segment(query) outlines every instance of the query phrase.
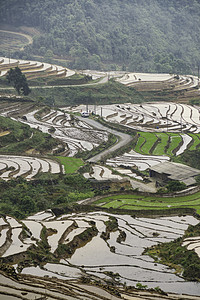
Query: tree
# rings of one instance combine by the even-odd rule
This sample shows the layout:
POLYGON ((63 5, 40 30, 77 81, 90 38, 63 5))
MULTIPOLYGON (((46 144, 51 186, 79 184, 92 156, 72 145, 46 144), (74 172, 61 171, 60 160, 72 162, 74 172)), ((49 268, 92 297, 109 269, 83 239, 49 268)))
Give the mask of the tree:
POLYGON ((29 196, 25 196, 21 199, 20 204, 20 206, 22 211, 29 214, 35 212, 36 208, 36 205, 33 199, 29 196))
POLYGON ((28 95, 31 91, 28 85, 25 75, 23 74, 22 73, 19 67, 15 67, 15 69, 12 69, 12 68, 9 70, 7 75, 6 78, 10 84, 12 84, 16 90, 19 95, 22 93, 24 95, 28 95))

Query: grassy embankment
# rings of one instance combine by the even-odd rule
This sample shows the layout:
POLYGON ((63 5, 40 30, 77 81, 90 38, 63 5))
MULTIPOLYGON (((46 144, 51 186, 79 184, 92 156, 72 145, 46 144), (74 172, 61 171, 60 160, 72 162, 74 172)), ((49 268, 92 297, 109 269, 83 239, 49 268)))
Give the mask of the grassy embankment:
POLYGON ((12 120, 8 118, 2 117, 0 115, 0 132, 4 133, 6 132, 8 134, 0 136, 0 153, 19 154, 32 153, 36 152, 40 154, 43 154, 51 152, 51 149, 55 148, 59 143, 58 141, 53 138, 48 134, 43 133, 39 130, 30 128, 28 125, 17 122, 12 120))

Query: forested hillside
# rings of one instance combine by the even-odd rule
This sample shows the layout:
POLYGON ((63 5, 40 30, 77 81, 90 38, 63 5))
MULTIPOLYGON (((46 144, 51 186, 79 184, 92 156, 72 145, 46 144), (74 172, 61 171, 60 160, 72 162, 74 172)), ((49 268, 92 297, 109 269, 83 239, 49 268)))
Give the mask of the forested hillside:
POLYGON ((1 23, 15 26, 29 26, 37 28, 42 34, 35 37, 32 45, 28 45, 23 52, 15 53, 15 57, 28 58, 32 55, 41 55, 46 61, 56 57, 63 58, 69 61, 68 67, 80 69, 84 68, 99 69, 114 69, 119 67, 124 70, 147 72, 159 72, 192 73, 197 72, 197 66, 200 60, 200 2, 196 0, 122 0, 42 0, 19 0, 1 0, 0 15, 1 23))

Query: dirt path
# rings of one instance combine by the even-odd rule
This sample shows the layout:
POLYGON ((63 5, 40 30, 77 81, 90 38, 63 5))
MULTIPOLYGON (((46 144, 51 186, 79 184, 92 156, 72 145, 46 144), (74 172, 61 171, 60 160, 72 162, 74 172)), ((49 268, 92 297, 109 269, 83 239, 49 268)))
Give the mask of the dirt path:
MULTIPOLYGON (((28 86, 32 89, 43 89, 60 88, 75 87, 79 87, 94 86, 106 83, 107 82, 106 79, 103 79, 98 82, 96 83, 89 83, 77 85, 61 85, 47 86, 43 85, 45 86, 30 86, 32 85, 28 86)), ((0 90, 12 90, 15 88, 11 87, 0 87, 0 90)), ((68 77, 72 76, 72 75, 76 72, 71 70, 69 71, 72 73, 68 74, 68 77)), ((38 77, 39 79, 39 76, 38 77)))

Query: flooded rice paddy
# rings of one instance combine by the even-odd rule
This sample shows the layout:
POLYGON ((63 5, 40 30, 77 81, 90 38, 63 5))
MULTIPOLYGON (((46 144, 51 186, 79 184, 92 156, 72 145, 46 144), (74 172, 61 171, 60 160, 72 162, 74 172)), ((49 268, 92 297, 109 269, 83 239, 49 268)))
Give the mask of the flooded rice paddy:
MULTIPOLYGON (((29 274, 42 277, 56 277, 59 279, 75 279, 87 275, 98 280, 108 281, 113 280, 118 284, 123 284, 134 286, 139 282, 150 287, 159 287, 167 292, 181 293, 195 295, 200 295, 200 283, 191 282, 187 282, 172 269, 159 263, 155 263, 153 259, 147 255, 143 255, 145 248, 159 243, 171 241, 183 235, 189 224, 194 225, 198 224, 198 220, 191 216, 177 216, 154 218, 134 218, 128 215, 113 215, 103 212, 84 213, 64 215, 57 219, 50 210, 30 217, 22 222, 28 228, 29 238, 23 239, 21 233, 23 225, 10 218, 1 219, 2 227, 0 245, 3 245, 6 241, 6 233, 5 228, 10 228, 12 232, 11 237, 12 241, 9 247, 2 253, 2 257, 7 257, 25 252, 27 248, 41 239, 40 232, 45 226, 50 233, 47 240, 49 244, 51 253, 55 253, 58 245, 62 243, 67 245, 86 230, 95 224, 98 234, 76 249, 74 253, 71 257, 64 257, 60 258, 58 263, 46 263, 41 267, 24 267, 21 274, 29 274), (102 239, 102 232, 105 232, 107 223, 111 216, 117 219, 118 227, 111 231, 107 239, 102 239), (119 241, 119 236, 123 231, 125 238, 119 241)), ((184 242, 189 245, 196 243, 196 249, 199 245, 199 239, 184 242)))

